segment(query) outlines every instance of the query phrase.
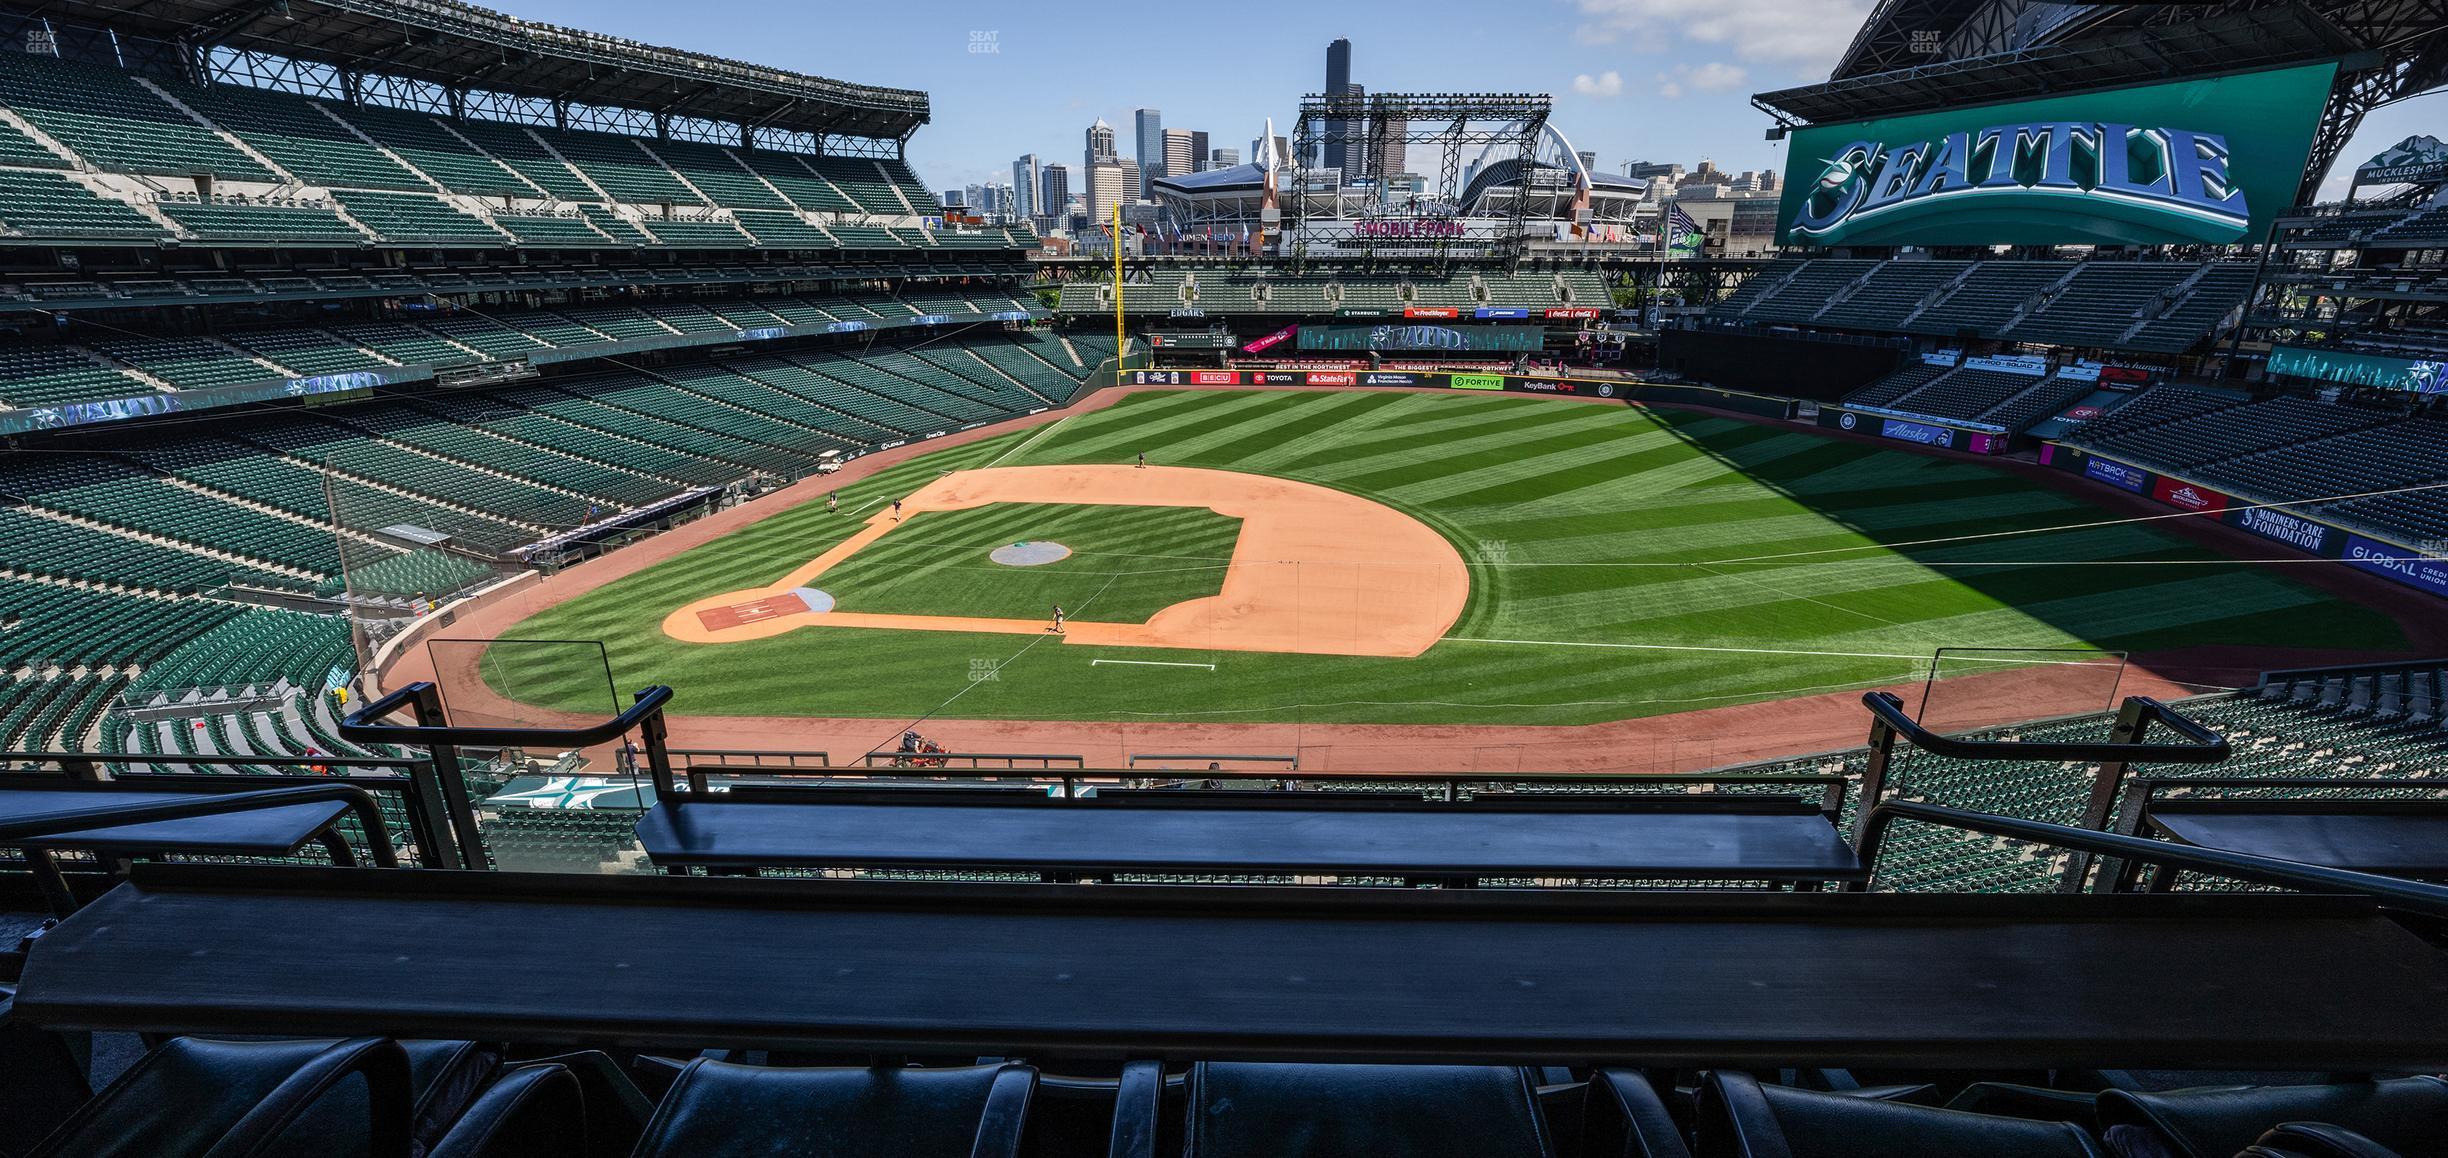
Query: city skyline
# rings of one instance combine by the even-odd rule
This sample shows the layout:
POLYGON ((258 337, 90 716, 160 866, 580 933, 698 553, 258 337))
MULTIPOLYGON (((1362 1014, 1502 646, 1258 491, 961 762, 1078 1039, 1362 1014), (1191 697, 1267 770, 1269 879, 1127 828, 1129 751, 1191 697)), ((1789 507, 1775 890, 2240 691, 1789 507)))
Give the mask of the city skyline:
MULTIPOLYGON (((1247 142, 1270 116, 1288 134, 1301 96, 1322 90, 1326 46, 1339 36, 1352 40, 1352 80, 1372 91, 1537 91, 1555 96, 1555 123, 1609 173, 1628 159, 1693 164, 1705 157, 1730 170, 1785 168, 1784 144, 1763 139, 1770 120, 1749 104, 1750 93, 1823 81, 1871 7, 1871 0, 1715 0, 1707 6, 1651 0, 1556 0, 1497 8, 1436 0, 1404 5, 1397 20, 1366 13, 1326 19, 1311 5, 1255 0, 1236 9, 1236 20, 1277 32, 1252 50, 1165 52, 1076 32, 1053 20, 1019 21, 1007 6, 962 1, 940 6, 921 24, 889 8, 778 9, 741 0, 709 0, 684 8, 625 0, 504 0, 495 6, 517 16, 843 80, 923 90, 932 97, 932 119, 910 140, 909 161, 929 189, 1008 180, 1015 157, 1077 158, 1075 134, 1100 117, 1128 134, 1132 109, 1160 109, 1167 123, 1207 131, 1213 142, 1247 142)), ((2436 93, 2372 112, 2329 176, 2324 194, 2341 195, 2351 164, 2448 121, 2448 93, 2436 93)))

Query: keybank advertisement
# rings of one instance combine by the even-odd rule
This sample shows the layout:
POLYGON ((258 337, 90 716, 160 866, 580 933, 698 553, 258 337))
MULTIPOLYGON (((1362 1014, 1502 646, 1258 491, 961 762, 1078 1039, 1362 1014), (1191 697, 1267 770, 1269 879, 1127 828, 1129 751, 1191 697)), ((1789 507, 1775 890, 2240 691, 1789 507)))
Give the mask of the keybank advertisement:
POLYGON ((1789 245, 1923 245, 2244 243, 2262 239, 2272 216, 2292 201, 2337 66, 2323 64, 1802 129, 1793 133, 1780 219, 1789 245))

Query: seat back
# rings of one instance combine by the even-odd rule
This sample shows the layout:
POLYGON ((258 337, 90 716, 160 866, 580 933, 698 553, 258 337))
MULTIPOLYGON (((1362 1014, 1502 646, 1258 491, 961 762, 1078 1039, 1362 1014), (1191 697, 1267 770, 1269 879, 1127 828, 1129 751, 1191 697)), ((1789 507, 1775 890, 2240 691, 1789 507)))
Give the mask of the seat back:
POLYGON ((1190 1158, 1314 1158, 1358 1154, 1388 1158, 1553 1158, 1554 1151, 1528 1073, 1517 1067, 1199 1063, 1190 1072, 1185 1154, 1190 1158))
POLYGON ((429 1152, 425 1158, 586 1158, 591 1151, 583 1093, 578 1078, 568 1069, 554 1063, 511 1069, 476 1098, 429 1152))
POLYGON ((1986 1158, 2098 1158, 2103 1153, 2084 1131, 2070 1124, 1997 1117, 1917 1106, 1898 1102, 1762 1084, 1747 1074, 1714 1070, 1701 1083, 1697 1136, 1699 1158, 1899 1158, 1916 1155, 1982 1155, 1986 1158))
POLYGON ((800 1153, 889 1155, 893 1158, 1004 1158, 1017 1153, 1035 1078, 1033 1068, 1015 1064, 940 1068, 787 1068, 751 1066, 701 1059, 689 1062, 656 1109, 636 1152, 638 1158, 725 1158, 800 1153))
POLYGON ((1585 1094, 1581 1155, 1585 1158, 1692 1158, 1680 1129, 1652 1083, 1637 1070, 1603 1069, 1593 1072, 1585 1094))
POLYGON ((153 1050, 57 1129, 34 1153, 42 1158, 151 1158, 235 1154, 407 1155, 409 1132, 406 1057, 395 1043, 381 1040, 233 1041, 178 1037, 153 1050))
POLYGON ((2354 1131, 2324 1123, 2286 1123, 2275 1127, 2261 1136, 2254 1145, 2241 1152, 2237 1158, 2405 1158, 2396 1151, 2381 1145, 2354 1131))
POLYGON ((2426 1076, 2361 1082, 2290 1086, 2219 1086, 2156 1092, 2110 1090, 2099 1095, 2097 1111, 2101 1129, 2147 1131, 2167 1152, 2186 1158, 2230 1158, 2275 1125, 2290 1122, 2324 1122, 2363 1134, 2376 1143, 2412 1154, 2448 1153, 2448 1109, 2448 1080, 2426 1076))

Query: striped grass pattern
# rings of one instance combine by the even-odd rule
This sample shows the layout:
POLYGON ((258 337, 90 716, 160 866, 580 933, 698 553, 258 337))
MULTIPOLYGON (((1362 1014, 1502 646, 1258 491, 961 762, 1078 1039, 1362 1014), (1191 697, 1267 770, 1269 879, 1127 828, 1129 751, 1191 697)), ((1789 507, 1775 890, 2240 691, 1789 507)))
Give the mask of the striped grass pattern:
MULTIPOLYGON (((2383 649, 2406 645, 2392 619, 1990 468, 1692 413, 1481 394, 1145 392, 1059 424, 924 455, 842 489, 843 510, 863 513, 948 471, 989 464, 1150 462, 1257 472, 1345 489, 1406 511, 1448 536, 1470 563, 1472 596, 1448 638, 1418 658, 1391 659, 1053 645, 1005 637, 903 631, 800 631, 749 643, 688 646, 661 635, 660 618, 690 599, 774 580, 848 534, 856 523, 810 502, 536 616, 513 635, 606 641, 620 688, 668 681, 684 714, 916 717, 956 696, 959 717, 1143 721, 1581 724, 1914 680, 1937 647, 2167 649, 2209 643, 2383 649), (1213 662, 1215 670, 1090 664, 1096 658, 1213 662)), ((962 544, 1061 536, 1001 523, 962 544)), ((1179 530, 1156 553, 1200 554, 1199 532, 1179 530)), ((1118 527, 1081 548, 1127 552, 1132 529, 1118 527)), ((1088 554, 1083 569, 1115 570, 1088 554)))

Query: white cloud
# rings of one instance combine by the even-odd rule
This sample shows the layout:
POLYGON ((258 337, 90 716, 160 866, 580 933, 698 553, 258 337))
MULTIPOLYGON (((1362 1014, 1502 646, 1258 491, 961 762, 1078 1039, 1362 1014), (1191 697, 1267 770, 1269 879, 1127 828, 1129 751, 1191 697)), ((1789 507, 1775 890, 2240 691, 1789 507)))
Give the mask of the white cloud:
POLYGON ((1594 77, 1589 74, 1580 74, 1574 77, 1572 84, 1573 91, 1581 95, 1597 97, 1613 97, 1622 93, 1623 83, 1620 73, 1614 70, 1608 70, 1594 77))
POLYGON ((1729 90, 1743 85, 1749 79, 1747 70, 1738 66, 1713 61, 1684 70, 1686 83, 1695 90, 1707 92, 1729 90))
POLYGON ((1593 44, 1627 43, 1643 51, 1664 51, 1676 38, 1727 47, 1739 59, 1791 67, 1797 73, 1821 72, 1831 68, 1868 16, 1871 0, 1574 0, 1584 21, 1576 28, 1576 39, 1593 44))
POLYGON ((1669 71, 1657 73, 1658 95, 1670 99, 1680 97, 1687 91, 1712 92, 1731 90, 1743 85, 1748 79, 1748 70, 1721 62, 1708 62, 1697 66, 1679 64, 1669 71))

